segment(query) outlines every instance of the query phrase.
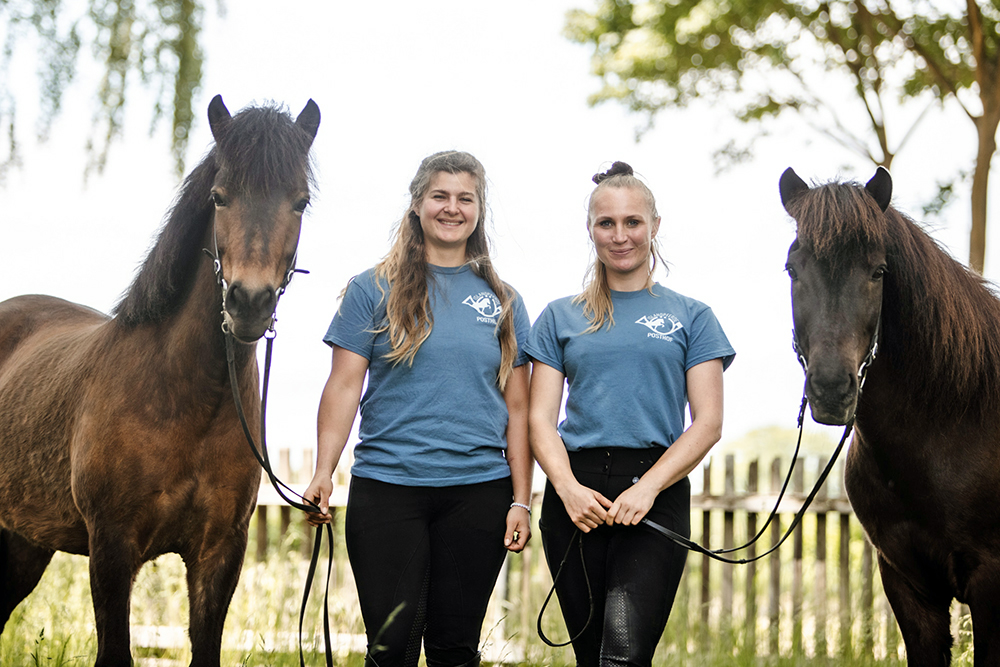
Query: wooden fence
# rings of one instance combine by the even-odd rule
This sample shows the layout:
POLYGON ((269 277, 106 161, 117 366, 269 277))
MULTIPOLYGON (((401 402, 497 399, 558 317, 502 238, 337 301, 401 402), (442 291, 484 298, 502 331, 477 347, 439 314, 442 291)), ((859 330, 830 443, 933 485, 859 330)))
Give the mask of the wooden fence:
MULTIPOLYGON (((720 563, 699 554, 691 554, 663 641, 670 650, 692 653, 710 648, 735 655, 874 657, 903 655, 897 628, 875 572, 872 553, 843 490, 843 464, 839 461, 803 520, 780 549, 754 563, 732 565, 720 563)), ((776 500, 788 466, 776 458, 764 467, 756 460, 745 461, 730 455, 706 460, 701 470, 692 474, 692 539, 713 548, 731 548, 758 533, 776 500)), ((535 631, 535 618, 551 584, 536 524, 533 539, 522 555, 508 558, 494 594, 487 622, 497 636, 508 638, 504 649, 511 662, 523 659, 523 644, 535 631)), ((800 459, 777 516, 756 544, 734 556, 749 559, 773 546, 788 526, 827 460, 812 458, 800 459)), ((263 560, 274 537, 305 526, 266 483, 262 485, 256 520, 256 558, 263 560)), ((300 489, 311 478, 313 453, 305 451, 293 467, 289 451, 278 453, 278 476, 300 489)), ((546 634, 556 640, 566 639, 557 604, 553 601, 546 613, 546 634)), ((337 513, 346 503, 348 475, 338 471, 332 503, 337 513)), ((339 547, 337 585, 353 586, 348 564, 339 547)), ((300 542, 303 554, 311 549, 311 533, 306 530, 300 542)), ((960 611, 956 608, 953 621, 957 625, 960 611)), ((535 497, 532 504, 537 508, 542 498, 535 497)))

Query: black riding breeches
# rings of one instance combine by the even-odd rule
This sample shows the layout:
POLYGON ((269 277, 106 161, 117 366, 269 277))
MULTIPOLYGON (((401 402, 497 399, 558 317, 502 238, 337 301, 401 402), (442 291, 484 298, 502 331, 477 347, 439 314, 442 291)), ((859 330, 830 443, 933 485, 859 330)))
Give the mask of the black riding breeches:
MULTIPOLYGON (((593 616, 582 635, 572 645, 580 667, 632 665, 648 666, 665 627, 684 568, 687 550, 642 524, 635 526, 603 526, 582 535, 584 564, 575 545, 571 551, 556 584, 556 591, 569 635, 574 637, 584 628, 593 604, 593 616), (589 578, 593 601, 588 595, 585 576, 589 578)), ((643 449, 599 448, 570 453, 571 466, 578 481, 585 486, 596 490, 612 501, 650 468, 665 450, 661 448, 643 449)), ((554 577, 577 530, 553 487, 547 482, 540 520, 543 545, 550 568, 554 577)), ((646 517, 686 537, 690 537, 690 481, 685 478, 658 495, 646 517)))
POLYGON ((369 655, 381 667, 416 667, 422 640, 428 667, 452 667, 465 664, 476 657, 488 602, 505 557, 504 537, 508 510, 512 499, 511 478, 476 484, 446 487, 408 487, 353 476, 346 514, 346 542, 367 634, 369 655))

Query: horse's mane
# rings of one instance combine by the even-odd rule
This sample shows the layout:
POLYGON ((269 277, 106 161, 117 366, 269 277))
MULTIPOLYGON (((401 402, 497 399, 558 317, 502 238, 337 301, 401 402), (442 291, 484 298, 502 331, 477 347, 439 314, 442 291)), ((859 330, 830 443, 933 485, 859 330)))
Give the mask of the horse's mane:
POLYGON ((883 295, 883 336, 880 352, 894 368, 901 369, 908 383, 907 390, 918 395, 921 407, 941 415, 973 411, 981 413, 1000 409, 1000 302, 983 279, 950 256, 941 246, 910 218, 890 206, 883 215, 873 198, 857 183, 829 183, 802 192, 788 206, 798 224, 798 242, 809 248, 818 260, 828 264, 833 272, 848 263, 850 255, 885 248, 887 267, 883 295))
POLYGON ((313 181, 308 152, 312 137, 296 124, 284 108, 272 104, 242 110, 220 129, 216 144, 186 178, 155 243, 137 272, 133 282, 113 310, 118 321, 128 327, 147 322, 159 322, 169 316, 186 298, 191 280, 202 257, 203 240, 208 226, 213 218, 214 207, 209 190, 221 169, 227 191, 235 195, 258 192, 264 195, 284 189, 300 188, 313 181))

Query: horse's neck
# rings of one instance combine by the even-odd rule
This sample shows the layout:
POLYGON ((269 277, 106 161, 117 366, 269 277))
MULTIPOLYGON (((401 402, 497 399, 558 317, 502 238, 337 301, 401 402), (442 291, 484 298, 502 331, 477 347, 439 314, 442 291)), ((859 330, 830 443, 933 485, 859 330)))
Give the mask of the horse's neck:
MULTIPOLYGON (((212 403, 232 399, 224 335, 222 329, 222 292, 213 272, 211 259, 206 256, 200 263, 184 301, 165 321, 143 325, 126 334, 138 356, 146 360, 145 371, 161 375, 163 385, 169 387, 179 401, 206 402, 212 403)), ((234 343, 236 369, 242 395, 256 390, 256 344, 234 343)))

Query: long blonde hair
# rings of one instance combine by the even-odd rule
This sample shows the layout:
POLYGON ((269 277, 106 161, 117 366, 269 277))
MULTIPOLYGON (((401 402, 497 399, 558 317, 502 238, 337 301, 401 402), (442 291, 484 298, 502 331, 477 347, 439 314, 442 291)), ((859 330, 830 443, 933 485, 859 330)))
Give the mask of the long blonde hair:
POLYGON ((418 210, 429 189, 433 176, 441 171, 452 174, 467 173, 475 179, 479 214, 476 227, 466 244, 466 262, 476 275, 484 279, 500 301, 501 312, 496 324, 501 350, 501 362, 497 380, 501 391, 512 373, 517 353, 517 344, 513 318, 514 291, 498 277, 490 258, 490 242, 485 230, 486 212, 486 179, 484 166, 471 154, 458 151, 445 151, 431 155, 422 161, 410 185, 411 203, 398 226, 393 244, 388 254, 375 267, 376 282, 386 303, 386 320, 376 332, 388 331, 392 350, 384 357, 393 364, 404 362, 412 366, 413 360, 420 347, 429 336, 433 327, 433 314, 430 309, 428 285, 429 273, 422 230, 418 210), (381 287, 383 279, 389 288, 388 292, 381 287))
MULTIPOLYGON (((606 326, 614 326, 613 304, 605 266, 596 255, 585 276, 585 290, 571 299, 573 304, 583 303, 583 314, 591 323, 583 333, 592 333, 606 326)), ((595 221, 594 204, 595 195, 604 188, 633 188, 641 192, 647 202, 652 219, 658 219, 658 215, 654 196, 646 184, 634 175, 632 167, 623 162, 614 162, 608 171, 594 175, 592 179, 597 185, 590 195, 588 206, 588 230, 592 230, 595 221)), ((666 264, 661 255, 657 240, 654 236, 650 245, 650 264, 649 271, 650 281, 647 289, 653 294, 651 278, 659 260, 666 264)))

